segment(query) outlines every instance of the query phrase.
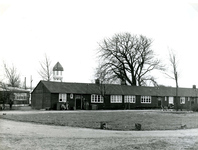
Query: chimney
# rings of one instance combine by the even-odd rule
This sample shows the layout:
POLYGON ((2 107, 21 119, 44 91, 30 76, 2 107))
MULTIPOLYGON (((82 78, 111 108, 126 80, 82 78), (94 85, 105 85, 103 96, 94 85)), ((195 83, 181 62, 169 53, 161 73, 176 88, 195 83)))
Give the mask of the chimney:
POLYGON ((95 82, 95 84, 100 84, 100 80, 98 79, 96 79, 95 82))
POLYGON ((193 85, 193 89, 196 89, 196 85, 193 85))
POLYGON ((125 80, 120 79, 122 80, 120 81, 121 85, 127 85, 125 80))

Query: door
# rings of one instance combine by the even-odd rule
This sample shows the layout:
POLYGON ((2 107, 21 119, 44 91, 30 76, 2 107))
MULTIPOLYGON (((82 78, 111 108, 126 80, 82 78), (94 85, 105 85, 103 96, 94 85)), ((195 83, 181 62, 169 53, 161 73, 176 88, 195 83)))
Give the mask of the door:
POLYGON ((158 99, 158 107, 161 107, 162 103, 162 98, 160 96, 158 99))
POLYGON ((76 109, 81 109, 81 108, 82 104, 81 106, 82 102, 81 104, 81 99, 77 98, 79 99, 76 99, 76 109))

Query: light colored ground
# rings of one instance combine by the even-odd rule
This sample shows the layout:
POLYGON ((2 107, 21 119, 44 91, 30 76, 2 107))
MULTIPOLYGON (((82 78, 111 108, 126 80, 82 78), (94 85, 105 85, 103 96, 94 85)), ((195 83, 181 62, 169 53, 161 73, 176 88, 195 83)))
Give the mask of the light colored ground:
POLYGON ((18 122, 2 119, 0 119, 0 150, 10 150, 16 149, 20 150, 27 149, 63 149, 80 150, 84 149, 88 150, 97 149, 105 149, 103 150, 112 149, 122 150, 131 149, 189 149, 194 150, 198 148, 198 129, 175 130, 163 131, 119 131, 99 130, 79 128, 75 128, 63 126, 42 125, 38 124, 30 123, 18 122))

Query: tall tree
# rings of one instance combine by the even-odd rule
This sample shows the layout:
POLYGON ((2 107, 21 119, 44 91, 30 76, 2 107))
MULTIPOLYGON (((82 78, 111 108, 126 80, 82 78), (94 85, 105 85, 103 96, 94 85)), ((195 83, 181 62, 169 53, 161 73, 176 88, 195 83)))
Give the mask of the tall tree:
POLYGON ((45 53, 45 57, 44 61, 40 61, 40 64, 41 68, 38 72, 40 76, 41 76, 43 80, 50 81, 51 81, 52 77, 52 74, 51 61, 47 55, 45 53))
POLYGON ((3 65, 4 64, 5 75, 7 80, 8 80, 8 84, 13 87, 19 87, 20 85, 20 81, 21 83, 20 79, 20 75, 17 70, 17 69, 13 64, 12 67, 9 67, 4 61, 3 65))
POLYGON ((178 81, 179 76, 178 69, 178 59, 176 53, 172 50, 170 48, 169 53, 169 57, 170 69, 169 73, 168 71, 164 73, 169 77, 169 78, 174 80, 175 81, 176 89, 176 93, 175 108, 177 111, 178 107, 178 90, 179 86, 178 81))
POLYGON ((116 34, 111 38, 104 39, 100 44, 99 42, 99 58, 103 63, 100 68, 103 72, 105 69, 105 72, 109 74, 108 75, 109 80, 117 80, 126 81, 127 84, 134 86, 140 86, 145 85, 149 81, 156 83, 155 78, 150 74, 154 69, 163 70, 164 68, 163 64, 162 66, 160 60, 155 58, 155 56, 154 52, 151 48, 152 42, 152 40, 142 35, 138 36, 136 35, 132 35, 129 33, 125 33, 121 34, 116 34))

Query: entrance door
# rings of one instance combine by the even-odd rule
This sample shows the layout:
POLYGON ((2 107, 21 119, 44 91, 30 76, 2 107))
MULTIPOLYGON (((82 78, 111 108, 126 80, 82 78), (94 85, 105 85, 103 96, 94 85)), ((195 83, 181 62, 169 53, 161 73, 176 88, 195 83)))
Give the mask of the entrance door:
POLYGON ((81 99, 76 99, 76 109, 81 109, 81 99))
POLYGON ((161 107, 162 101, 162 99, 160 98, 158 98, 158 107, 161 107))

